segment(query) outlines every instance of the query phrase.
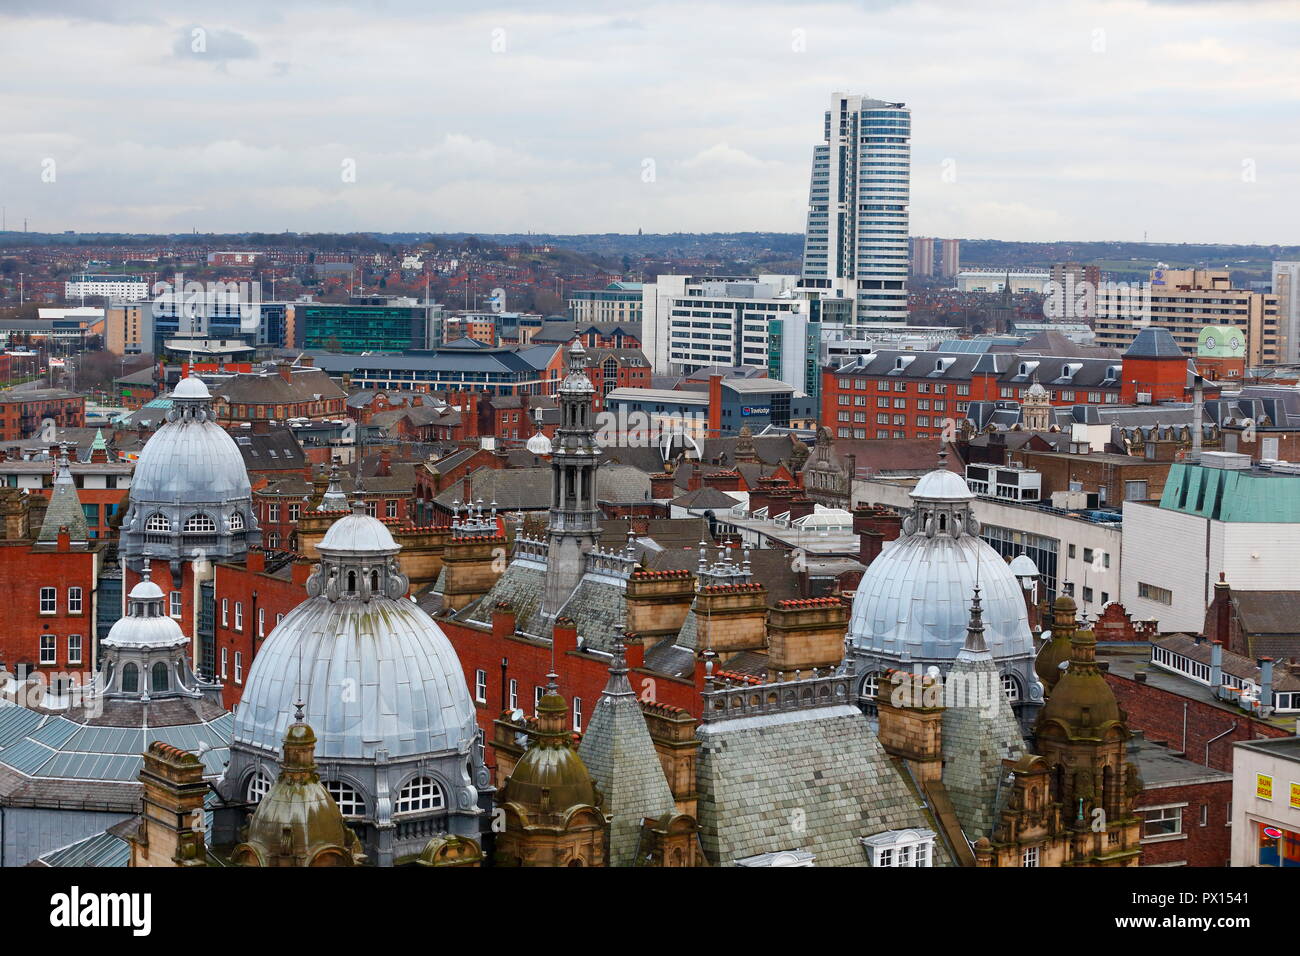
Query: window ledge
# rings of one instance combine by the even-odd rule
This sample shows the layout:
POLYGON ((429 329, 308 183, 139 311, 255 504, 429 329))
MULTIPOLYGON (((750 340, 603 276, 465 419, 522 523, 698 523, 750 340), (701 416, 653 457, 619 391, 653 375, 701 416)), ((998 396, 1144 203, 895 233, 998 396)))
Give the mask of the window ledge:
POLYGON ((1148 844, 1169 842, 1188 839, 1188 833, 1177 833, 1151 837, 1145 837, 1140 840, 1140 844, 1148 844))

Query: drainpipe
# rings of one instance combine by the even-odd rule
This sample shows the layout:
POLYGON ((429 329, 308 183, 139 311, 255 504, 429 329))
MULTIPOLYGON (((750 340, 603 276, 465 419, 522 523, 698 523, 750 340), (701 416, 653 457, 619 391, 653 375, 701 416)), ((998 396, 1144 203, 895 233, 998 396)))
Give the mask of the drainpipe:
POLYGON ((1205 754, 1204 765, 1209 767, 1209 756, 1210 746, 1214 743, 1232 733, 1237 727, 1239 722, 1234 720, 1231 726, 1221 734, 1208 741, 1205 746, 1205 754))

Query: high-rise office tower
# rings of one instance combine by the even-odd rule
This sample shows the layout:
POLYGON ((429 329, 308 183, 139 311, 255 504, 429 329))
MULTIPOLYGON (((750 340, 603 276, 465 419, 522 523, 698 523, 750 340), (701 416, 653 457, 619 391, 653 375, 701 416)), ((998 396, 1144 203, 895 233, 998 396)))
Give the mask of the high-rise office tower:
POLYGON ((825 143, 815 146, 803 267, 805 288, 831 288, 839 280, 851 281, 855 291, 857 325, 906 324, 908 311, 906 282, 909 269, 908 213, 910 156, 910 112, 903 105, 851 94, 835 93, 825 117, 825 143))

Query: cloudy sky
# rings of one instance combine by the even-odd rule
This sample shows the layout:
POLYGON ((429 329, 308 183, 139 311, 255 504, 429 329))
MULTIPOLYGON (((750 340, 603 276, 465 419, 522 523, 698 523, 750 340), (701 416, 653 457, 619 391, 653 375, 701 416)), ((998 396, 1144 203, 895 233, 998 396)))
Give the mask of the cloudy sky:
POLYGON ((1298 243, 1300 224, 1300 0, 1113 0, 738 2, 609 3, 604 0, 370 0, 224 0, 199 4, 93 0, 0 0, 0 195, 10 228, 136 231, 376 230, 588 232, 802 230, 810 156, 834 90, 904 101, 913 109, 912 233, 968 238, 1298 243))

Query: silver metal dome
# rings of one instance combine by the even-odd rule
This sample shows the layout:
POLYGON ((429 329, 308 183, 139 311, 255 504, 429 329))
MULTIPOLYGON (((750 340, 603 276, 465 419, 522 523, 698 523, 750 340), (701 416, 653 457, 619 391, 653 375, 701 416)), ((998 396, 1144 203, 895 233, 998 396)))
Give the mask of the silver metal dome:
POLYGON ((974 534, 928 536, 920 530, 888 546, 869 566, 856 590, 848 632, 854 646, 900 660, 906 656, 915 661, 953 660, 964 645, 969 617, 969 598, 978 580, 983 596, 984 640, 995 658, 1032 656, 1034 652, 1022 590, 1014 573, 993 548, 974 534))
POLYGON ((405 596, 410 583, 397 567, 398 546, 383 523, 364 514, 359 500, 352 514, 335 521, 318 547, 323 559, 307 583, 308 599, 285 616, 255 656, 237 714, 233 740, 277 754, 296 701, 301 700, 318 738, 317 759, 369 759, 384 751, 390 759, 465 750, 478 734, 475 713, 459 659, 446 636, 430 616, 405 596))
POLYGON ((296 701, 302 699, 307 721, 317 731, 317 760, 373 758, 382 750, 392 758, 465 750, 477 735, 475 714, 460 663, 451 645, 436 623, 411 601, 382 598, 366 604, 352 599, 332 602, 322 595, 310 599, 284 617, 255 656, 236 716, 233 739, 277 756, 296 701))
POLYGON ((121 553, 131 561, 144 555, 174 561, 201 556, 220 560, 241 555, 260 538, 251 500, 251 487, 241 453, 233 438, 215 422, 208 390, 201 380, 191 377, 183 379, 173 392, 167 420, 143 447, 133 475, 128 512, 121 531, 121 553))
POLYGON ((539 456, 550 456, 553 450, 553 443, 543 432, 539 431, 530 437, 526 443, 526 448, 531 454, 539 456))

